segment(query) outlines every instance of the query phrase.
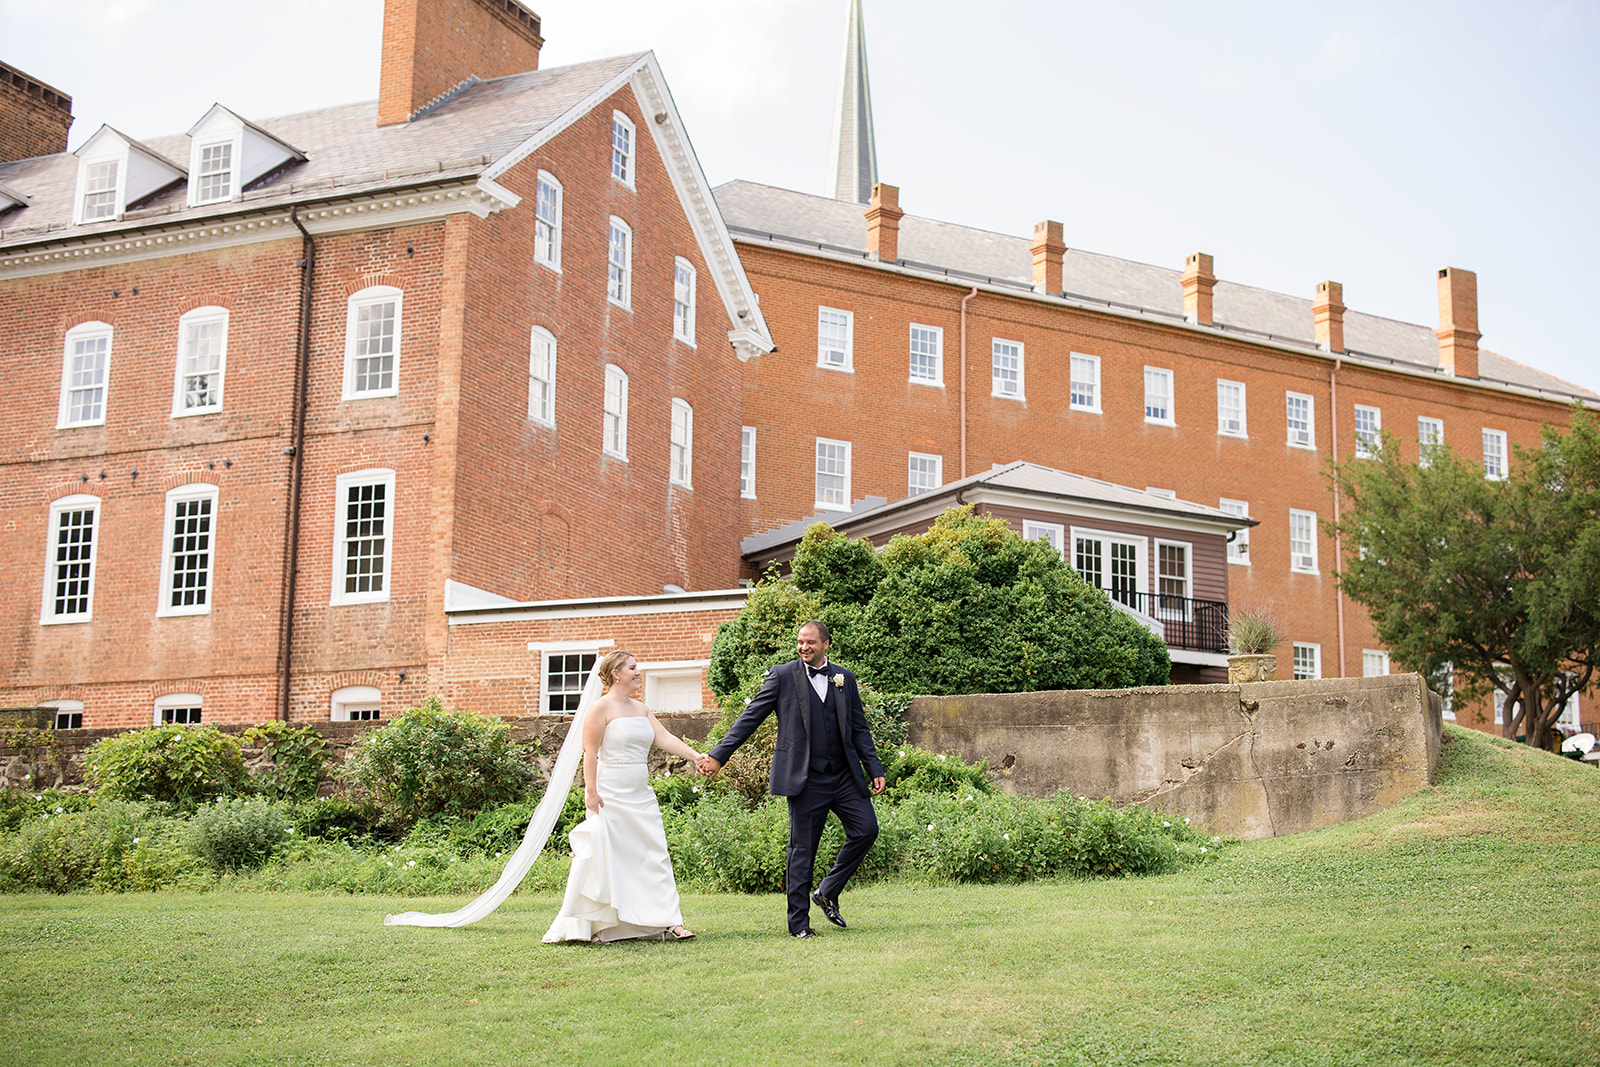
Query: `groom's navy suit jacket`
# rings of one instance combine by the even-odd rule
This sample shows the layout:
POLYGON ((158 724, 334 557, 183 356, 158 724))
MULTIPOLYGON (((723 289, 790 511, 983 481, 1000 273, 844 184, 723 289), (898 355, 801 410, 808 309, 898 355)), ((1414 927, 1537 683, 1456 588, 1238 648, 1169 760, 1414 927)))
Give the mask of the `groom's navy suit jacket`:
MULTIPOLYGON (((811 701, 814 695, 804 662, 798 659, 773 667, 762 686, 710 755, 723 764, 771 713, 778 712, 777 737, 770 778, 770 793, 780 796, 799 796, 806 787, 811 759, 811 701)), ((862 793, 870 796, 867 779, 863 774, 863 762, 871 777, 881 777, 885 773, 866 721, 855 677, 851 671, 830 662, 825 699, 838 726, 845 761, 862 793)))

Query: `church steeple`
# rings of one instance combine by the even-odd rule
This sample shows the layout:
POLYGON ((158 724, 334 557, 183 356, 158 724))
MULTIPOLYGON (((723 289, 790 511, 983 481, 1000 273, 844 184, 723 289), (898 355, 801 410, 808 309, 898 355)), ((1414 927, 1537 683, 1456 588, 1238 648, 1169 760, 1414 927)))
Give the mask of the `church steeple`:
POLYGON ((867 204, 878 178, 870 92, 868 77, 865 34, 861 0, 850 0, 844 58, 832 138, 832 198, 839 200, 867 204))

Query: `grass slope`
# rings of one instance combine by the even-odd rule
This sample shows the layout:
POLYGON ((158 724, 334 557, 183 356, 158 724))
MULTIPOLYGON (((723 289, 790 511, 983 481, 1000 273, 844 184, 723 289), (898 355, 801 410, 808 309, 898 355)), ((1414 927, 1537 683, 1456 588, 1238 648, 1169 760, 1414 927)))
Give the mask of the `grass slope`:
POLYGON ((518 1064, 705 1063, 996 1064, 1600 1064, 1600 773, 1575 763, 1452 728, 1439 783, 1380 815, 1325 831, 1229 848, 1214 863, 1170 877, 998 887, 877 885, 846 894, 848 929, 805 944, 784 936, 778 896, 687 895, 683 910, 702 937, 688 944, 541 945, 557 895, 519 894, 483 923, 461 930, 386 929, 383 911, 461 903, 284 893, 232 893, 0 898, 0 1062, 23 1064, 518 1064))

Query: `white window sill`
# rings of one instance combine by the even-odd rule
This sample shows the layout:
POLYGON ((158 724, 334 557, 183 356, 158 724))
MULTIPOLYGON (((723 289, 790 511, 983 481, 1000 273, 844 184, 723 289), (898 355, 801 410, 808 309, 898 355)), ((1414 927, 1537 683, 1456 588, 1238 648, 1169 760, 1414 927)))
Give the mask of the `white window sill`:
POLYGON ((944 383, 942 380, 911 377, 907 379, 909 384, 940 388, 944 389, 944 383))
POLYGON ((1288 447, 1309 451, 1316 451, 1316 445, 1293 441, 1286 442, 1288 447))
POLYGON ((550 270, 558 274, 562 273, 559 263, 549 261, 535 256, 534 261, 537 266, 550 270))
POLYGON ((608 295, 607 301, 610 306, 614 306, 620 309, 631 313, 631 307, 630 303, 624 303, 613 298, 608 295))
POLYGON ((175 409, 172 413, 172 419, 221 414, 223 410, 221 405, 202 408, 190 408, 179 410, 175 409))
POLYGON ((92 621, 92 612, 87 614, 55 617, 51 616, 41 617, 40 625, 65 625, 92 621))
POLYGON ((610 458, 624 463, 628 462, 628 458, 626 454, 616 452, 603 448, 602 453, 603 457, 610 458))
POLYGON ((157 609, 156 614, 157 618, 195 616, 211 614, 212 610, 210 605, 198 607, 163 607, 157 609))
POLYGON ((59 430, 64 429, 87 428, 105 425, 105 418, 96 420, 71 423, 58 423, 57 428, 59 430))
POLYGON ((347 393, 340 398, 343 402, 398 397, 399 393, 398 387, 388 390, 363 392, 359 393, 347 393))
POLYGON ((1022 402, 1026 401, 1025 395, 1018 393, 1004 393, 992 391, 990 395, 994 398, 1022 402))
POLYGON ((1103 409, 1097 406, 1095 407, 1082 406, 1074 404, 1069 406, 1069 411, 1099 415, 1103 414, 1103 409))
POLYGON ((1248 434, 1245 432, 1238 432, 1218 430, 1218 436, 1244 440, 1248 440, 1248 434))
POLYGON ((820 369, 845 373, 853 373, 853 362, 841 365, 824 362, 819 360, 816 365, 820 369))
POLYGON ((691 483, 674 479, 669 479, 669 484, 676 487, 692 491, 693 487, 691 483))
POLYGON ((545 428, 554 431, 556 427, 553 420, 549 420, 535 416, 529 415, 527 420, 537 426, 545 428))
POLYGON ((1247 558, 1236 559, 1231 557, 1227 560, 1230 565, 1241 566, 1250 566, 1251 561, 1247 558))
POLYGON ((818 501, 814 503, 814 508, 820 511, 842 512, 847 513, 852 509, 846 504, 826 503, 818 501))
POLYGON ((747 499, 752 500, 757 499, 755 492, 749 492, 747 493, 741 493, 741 499, 747 499))
POLYGON ((364 604, 383 603, 390 601, 390 595, 386 592, 378 595, 372 595, 352 594, 334 598, 330 600, 330 606, 351 606, 364 604))
POLYGON ((1320 575, 1320 571, 1315 569, 1306 569, 1294 567, 1291 567, 1291 573, 1298 574, 1303 574, 1315 576, 1320 575))
POLYGON ((1166 418, 1153 418, 1146 415, 1144 422, 1150 425, 1157 425, 1175 428, 1177 424, 1174 419, 1166 418))

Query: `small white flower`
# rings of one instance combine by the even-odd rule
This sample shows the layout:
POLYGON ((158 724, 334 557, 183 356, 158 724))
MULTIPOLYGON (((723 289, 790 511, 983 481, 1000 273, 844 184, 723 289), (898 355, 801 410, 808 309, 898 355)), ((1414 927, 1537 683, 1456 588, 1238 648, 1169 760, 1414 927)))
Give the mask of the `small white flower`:
POLYGON ((412 860, 407 862, 405 866, 408 868, 412 868, 416 866, 416 860, 412 860))
POLYGON ((836 689, 842 689, 844 684, 844 676, 840 674, 835 674, 831 676, 833 684, 836 689))
POLYGON ((701 791, 699 786, 695 785, 697 786, 692 786, 692 793, 698 793, 701 791))
POLYGON ((1208 849, 1203 845, 1199 850, 1200 853, 1203 854, 1207 853, 1208 849))
POLYGON ((1214 843, 1219 843, 1221 839, 1220 836, 1213 836, 1212 841, 1214 843))
POLYGON ((291 835, 295 833, 295 828, 285 828, 285 833, 291 835))
POLYGON ((1189 817, 1185 817, 1183 821, 1185 825, 1189 825, 1191 821, 1189 817))
POLYGON ((968 794, 966 798, 967 801, 971 801, 975 799, 973 794, 968 794))
POLYGON ((64 814, 64 807, 59 806, 55 808, 55 813, 60 814, 64 814))
POLYGON ((451 857, 449 861, 452 865, 453 864, 457 861, 457 857, 451 857))
POLYGON ((495 858, 499 858, 503 855, 503 851, 497 851, 495 854, 495 858))
POLYGON ((136 845, 140 842, 140 838, 136 837, 132 839, 132 844, 136 845))
POLYGON ((947 758, 945 754, 939 754, 938 759, 943 762, 947 758))
POLYGON ((393 863, 390 861, 385 861, 387 867, 393 867, 393 863))
POLYGON ((901 750, 897 753, 899 757, 904 758, 906 754, 905 750, 901 750))
POLYGON ((934 830, 934 824, 928 824, 927 829, 930 833, 934 830))
POLYGON ((1010 834, 1006 832, 1003 836, 1003 840, 1010 841, 1010 834))

